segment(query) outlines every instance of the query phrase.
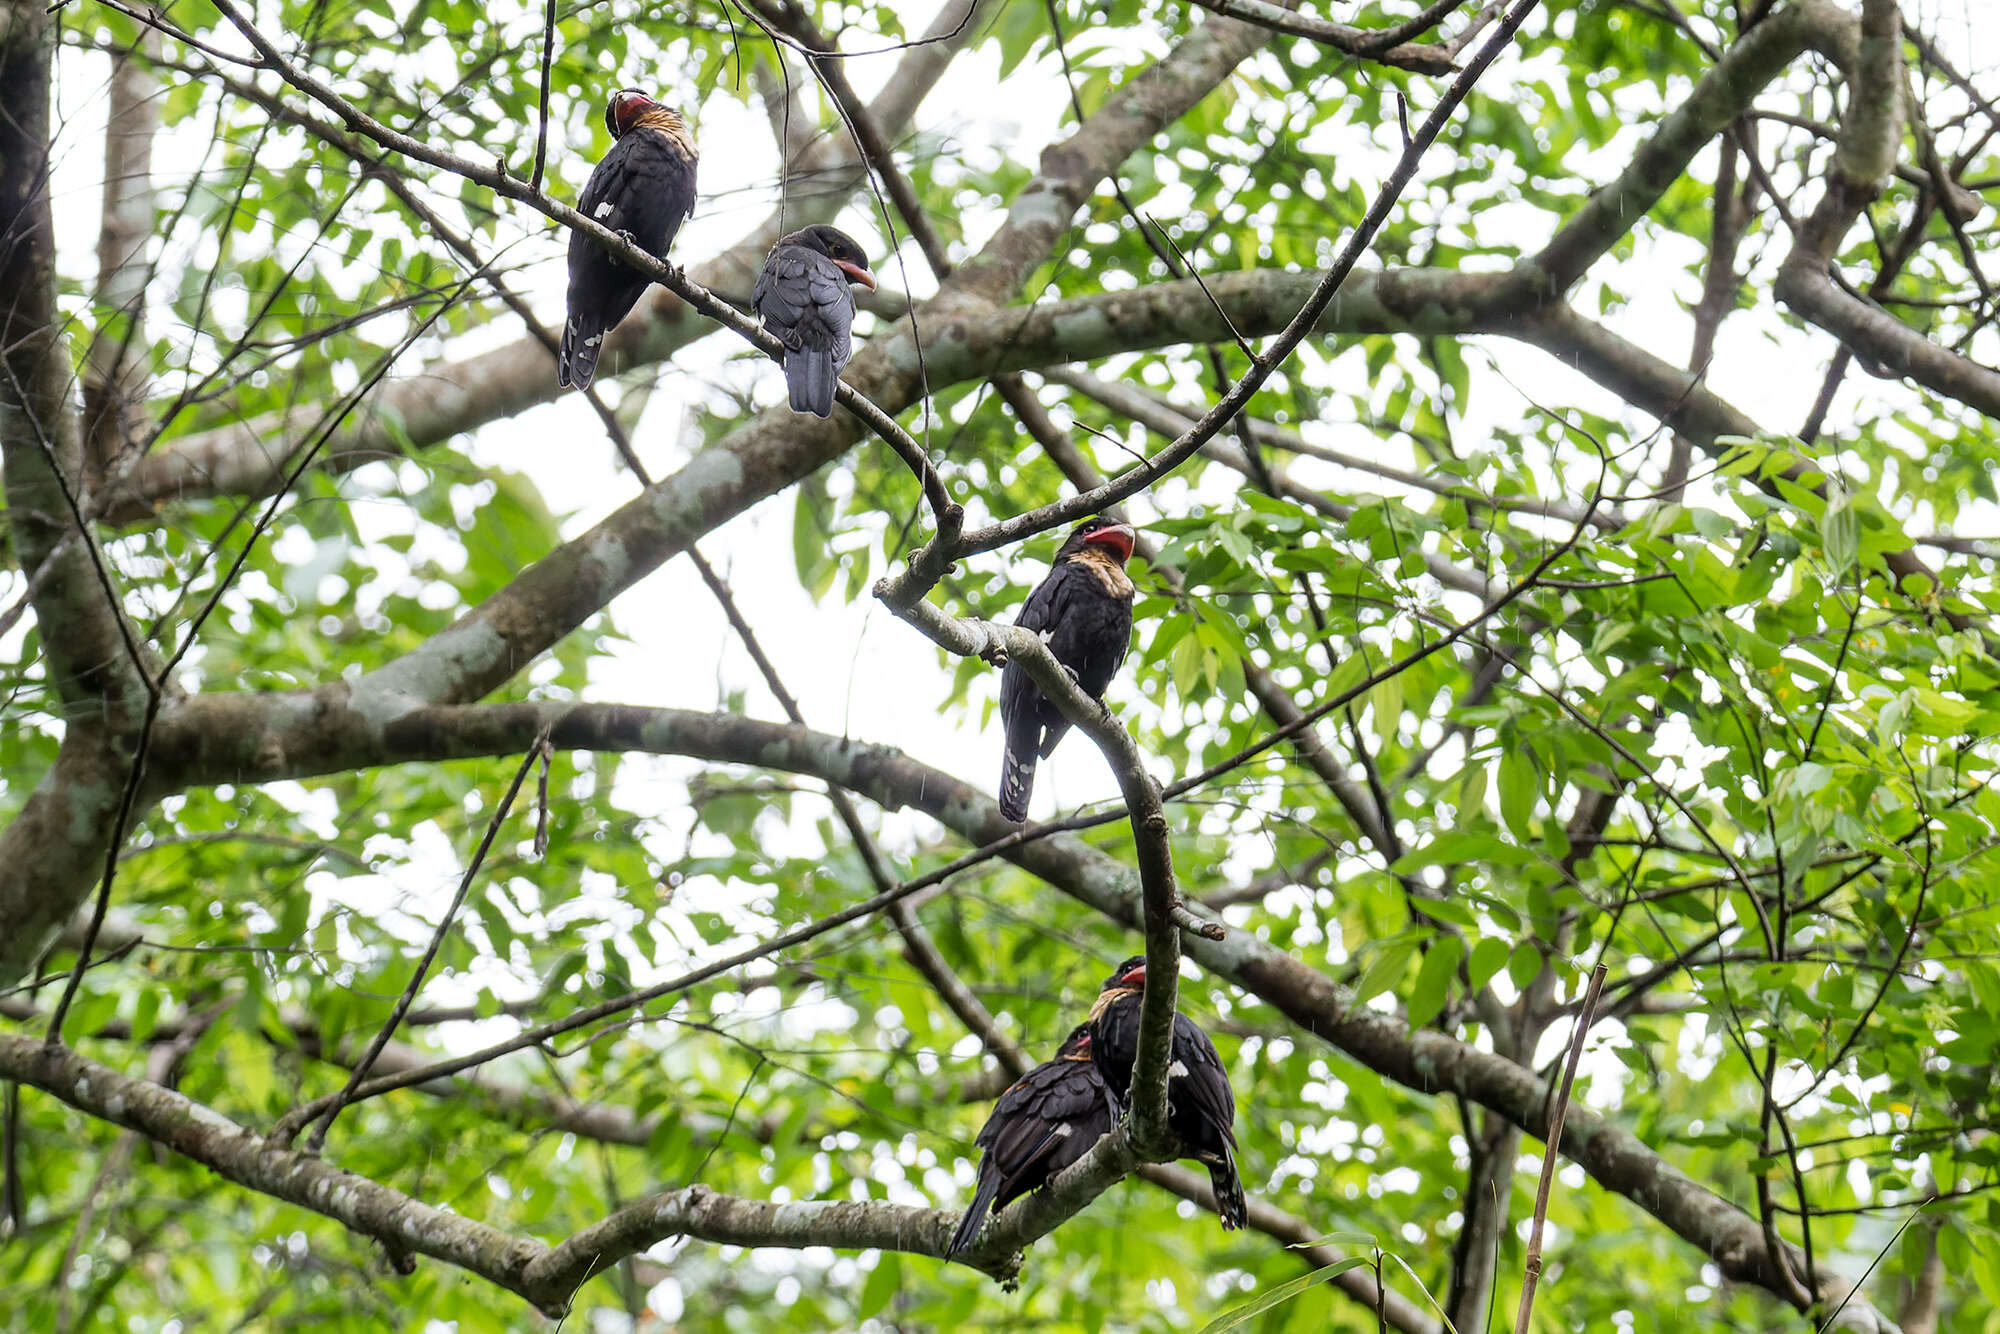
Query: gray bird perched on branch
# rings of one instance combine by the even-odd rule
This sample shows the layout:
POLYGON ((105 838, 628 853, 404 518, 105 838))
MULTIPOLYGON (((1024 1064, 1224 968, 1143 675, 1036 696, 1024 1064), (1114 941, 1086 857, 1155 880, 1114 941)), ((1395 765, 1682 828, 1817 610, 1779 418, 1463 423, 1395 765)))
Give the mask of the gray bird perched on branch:
POLYGON ((855 311, 851 283, 874 289, 876 282, 859 243, 832 226, 818 223, 781 237, 767 258, 753 292, 753 304, 768 331, 785 343, 783 360, 791 409, 828 418, 834 401, 834 384, 851 355, 851 329, 855 311))

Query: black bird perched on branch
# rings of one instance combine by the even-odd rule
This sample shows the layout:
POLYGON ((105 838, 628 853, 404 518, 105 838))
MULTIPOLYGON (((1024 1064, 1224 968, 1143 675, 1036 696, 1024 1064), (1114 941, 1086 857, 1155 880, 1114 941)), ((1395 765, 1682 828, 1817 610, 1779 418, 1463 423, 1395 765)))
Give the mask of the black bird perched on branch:
MULTIPOLYGON (((1189 1018, 1176 1013, 1171 1041, 1168 1075, 1168 1124, 1186 1155, 1204 1163, 1210 1174, 1218 1212, 1224 1229, 1240 1229, 1247 1222, 1247 1204, 1234 1158, 1234 1099, 1222 1064, 1209 1036, 1189 1018)), ((1139 1039, 1146 969, 1144 956, 1134 956, 1118 966, 1107 980, 1087 1019, 1092 1055, 1104 1077, 1121 1099, 1128 1098, 1139 1039)))
POLYGON ((815 224, 783 236, 769 254, 754 288, 752 301, 767 330, 786 344, 783 359, 791 410, 829 417, 834 400, 834 384, 851 355, 851 327, 856 309, 850 283, 875 289, 876 282, 859 243, 830 225, 815 224))
POLYGON ((971 1245, 989 1213, 1042 1186, 1063 1169, 1078 1161, 1114 1125, 1120 1109, 1117 1098, 1092 1060, 1089 1031, 1080 1025, 1065 1039, 1055 1058, 1030 1070, 1002 1093, 976 1142, 983 1150, 976 1194, 946 1248, 946 1258, 956 1257, 971 1245))
MULTIPOLYGON (((605 122, 616 142, 594 170, 577 202, 577 212, 630 239, 641 250, 662 259, 694 206, 697 153, 691 131, 680 115, 643 93, 628 89, 614 93, 605 107, 605 122)), ((632 309, 652 280, 615 259, 596 239, 573 229, 569 246, 568 312, 559 354, 559 385, 587 387, 593 379, 603 339, 632 309)))
MULTIPOLYGON (((1098 515, 1077 525, 1058 551, 1049 574, 1028 598, 1016 624, 1041 634, 1057 662, 1064 666, 1088 695, 1099 700, 1129 648, 1135 588, 1125 569, 1136 540, 1132 527, 1098 515)), ((998 802, 1003 819, 1018 823, 1026 818, 1037 759, 1050 755, 1070 725, 1019 664, 1009 660, 1003 671, 1000 706, 1006 740, 998 802)))

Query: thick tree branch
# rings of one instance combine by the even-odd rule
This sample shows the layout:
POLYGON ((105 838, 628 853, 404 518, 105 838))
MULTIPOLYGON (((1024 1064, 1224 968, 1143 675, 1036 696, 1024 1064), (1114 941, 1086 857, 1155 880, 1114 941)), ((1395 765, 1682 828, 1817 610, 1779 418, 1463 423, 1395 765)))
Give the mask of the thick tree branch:
POLYGON ((1846 68, 1858 52, 1858 27, 1852 15, 1830 0, 1794 0, 1753 28, 1704 75, 1687 99, 1665 118, 1616 181, 1598 190, 1538 254, 1517 264, 1512 275, 1523 299, 1532 302, 1555 301, 1645 215, 1683 174, 1699 152, 1749 107, 1757 95, 1807 49, 1818 49, 1846 68))
POLYGON ((1832 334, 1847 348, 1877 364, 1995 418, 2000 418, 2000 372, 1942 347, 1882 310, 1841 289, 1830 273, 1843 240, 1892 174, 1902 142, 1906 115, 1902 53, 1903 25, 1896 0, 1863 0, 1857 55, 1849 65, 1849 96, 1839 142, 1821 199, 1801 228, 1773 286, 1778 298, 1802 317, 1832 334))
MULTIPOLYGON (((558 397, 553 358, 537 339, 529 337, 462 361, 438 364, 407 380, 385 384, 371 395, 363 411, 328 442, 316 466, 339 473, 411 448, 425 448, 558 397)), ((179 438, 151 453, 123 478, 103 514, 113 522, 145 521, 159 504, 178 499, 264 494, 279 481, 285 442, 312 428, 319 414, 310 409, 288 416, 259 418, 179 438)), ((692 281, 704 289, 747 295, 779 230, 832 219, 864 177, 862 164, 843 136, 823 136, 794 171, 816 181, 816 189, 791 198, 739 244, 690 270, 692 281)), ((869 112, 887 134, 900 133, 964 44, 977 34, 976 10, 989 0, 949 0, 928 32, 929 41, 911 47, 869 112)), ((606 363, 621 368, 664 361, 680 348, 714 331, 714 325, 668 288, 658 288, 605 340, 606 363)), ((227 71, 211 70, 210 77, 231 79, 227 71)))
POLYGON ((144 254, 153 233, 154 193, 151 180, 152 147, 159 120, 160 85, 151 65, 161 46, 158 31, 144 28, 133 51, 114 58, 105 141, 104 186, 98 249, 97 303, 113 312, 91 342, 84 388, 84 438, 87 480, 94 491, 115 467, 120 454, 143 436, 150 353, 145 339, 143 316, 146 289, 152 273, 144 254))
MULTIPOLYGON (((957 1218, 951 1212, 880 1202, 813 1201, 778 1203, 721 1195, 700 1184, 645 1198, 552 1247, 444 1210, 266 1138, 169 1088, 120 1073, 70 1050, 14 1035, 0 1035, 0 1077, 37 1087, 81 1111, 140 1134, 240 1185, 322 1215, 400 1252, 441 1259, 521 1296, 553 1318, 565 1314, 579 1286, 611 1264, 676 1234, 741 1246, 874 1248, 941 1257, 957 1218)), ((965 1260, 1004 1279, 1019 1271, 1018 1252, 1089 1202, 1124 1172, 1117 1134, 1033 1199, 1005 1212, 965 1260)))
MULTIPOLYGON (((596 705, 509 704, 426 710, 371 759, 351 754, 335 756, 327 767, 514 753, 547 724, 557 747, 674 754, 809 774, 862 794, 888 809, 921 809, 977 846, 1002 844, 1003 856, 1119 923, 1136 926, 1141 920, 1139 875, 1132 868, 1065 833, 1022 838, 985 793, 888 748, 732 716, 596 705)), ((1388 1079, 1423 1093, 1452 1093, 1493 1110, 1532 1137, 1546 1131, 1546 1085, 1535 1071, 1434 1030, 1411 1032, 1399 1017, 1351 1006, 1336 983, 1250 933, 1238 931, 1217 942, 1185 935, 1181 945, 1201 966, 1272 1005, 1304 1030, 1388 1079)), ((1633 1134, 1584 1107, 1569 1111, 1560 1150, 1604 1188, 1621 1195, 1713 1260, 1727 1277, 1783 1294, 1756 1218, 1685 1176, 1633 1134)), ((1830 1287, 1839 1281, 1822 1268, 1822 1282, 1830 1287)), ((239 707, 255 707, 254 697, 239 697, 239 707)))
POLYGON ((326 1216, 402 1251, 439 1258, 527 1296, 520 1273, 542 1247, 459 1215, 447 1213, 313 1157, 279 1148, 217 1112, 172 1090, 118 1073, 69 1049, 14 1035, 0 1035, 0 1075, 38 1088, 91 1115, 136 1132, 244 1186, 326 1216))
POLYGON ((50 67, 55 25, 39 5, 17 2, 0 6, 0 295, 0 444, 8 524, 41 637, 45 673, 67 724, 59 755, 0 838, 0 982, 12 982, 71 915, 101 870, 129 776, 127 740, 152 700, 151 661, 126 617, 102 554, 83 520, 83 454, 62 316, 56 305, 55 245, 49 195, 50 67))
POLYGON ((109 724, 114 730, 132 727, 148 698, 147 668, 94 539, 81 529, 84 492, 83 454, 63 317, 56 303, 55 241, 50 198, 50 63, 54 47, 54 21, 28 0, 10 0, 0 11, 0 468, 4 468, 6 513, 20 569, 37 575, 32 601, 46 656, 48 680, 72 721, 88 726, 109 724))
POLYGON ((1128 813, 1142 889, 1144 938, 1148 978, 1130 1094, 1129 1114, 1136 1151, 1148 1160, 1163 1160, 1172 1154, 1171 1138, 1166 1125, 1167 1069, 1177 996, 1180 944, 1174 908, 1179 905, 1161 790, 1145 768, 1144 757, 1129 732, 1104 705, 1089 696, 1055 658, 1039 634, 1020 627, 950 617, 926 601, 888 602, 893 611, 938 645, 961 656, 981 658, 993 664, 1018 663, 1065 718, 1095 743, 1112 769, 1128 813))

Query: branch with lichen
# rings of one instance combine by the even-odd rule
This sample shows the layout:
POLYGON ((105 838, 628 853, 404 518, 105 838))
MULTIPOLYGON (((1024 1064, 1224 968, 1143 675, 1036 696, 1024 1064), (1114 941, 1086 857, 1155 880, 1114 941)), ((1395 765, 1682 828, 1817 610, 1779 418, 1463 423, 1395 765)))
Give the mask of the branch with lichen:
POLYGON ((1112 769, 1129 815, 1140 881, 1148 977, 1130 1094, 1129 1113, 1135 1148, 1147 1161, 1170 1158, 1173 1145, 1166 1124, 1167 1071, 1177 995, 1180 941, 1175 909, 1185 910, 1177 892, 1161 790, 1145 769, 1144 756, 1129 732, 1102 703, 1088 695, 1055 658, 1041 635, 1021 627, 952 617, 925 600, 899 601, 890 596, 886 579, 876 591, 897 615, 947 651, 999 665, 1018 663, 1061 714, 1096 745, 1112 769))

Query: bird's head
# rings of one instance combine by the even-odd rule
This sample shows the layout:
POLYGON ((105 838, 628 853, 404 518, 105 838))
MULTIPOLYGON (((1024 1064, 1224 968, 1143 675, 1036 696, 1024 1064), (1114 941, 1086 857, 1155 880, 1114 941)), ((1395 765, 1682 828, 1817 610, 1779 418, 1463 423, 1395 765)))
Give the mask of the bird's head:
POLYGON ((668 110, 665 106, 644 92, 633 89, 622 89, 611 95, 606 105, 604 118, 606 126, 614 139, 621 138, 632 129, 650 112, 668 110))
POLYGON ((1082 1061, 1091 1059, 1091 1040, 1088 1025, 1078 1025, 1069 1034, 1058 1049, 1057 1056, 1062 1059, 1082 1061))
POLYGON ((782 239, 779 244, 793 244, 823 254, 845 273, 851 283, 875 290, 877 281, 869 268, 865 251, 852 237, 830 225, 816 224, 799 230, 782 239))
POLYGON ((1115 558, 1121 566, 1131 557, 1136 539, 1135 530, 1129 525, 1107 516, 1100 515, 1083 521, 1074 528, 1057 554, 1058 563, 1089 548, 1103 551, 1115 558))
POLYGON ((1137 955, 1129 958, 1117 966, 1104 983, 1103 990, 1145 990, 1146 962, 1144 955, 1137 955))

